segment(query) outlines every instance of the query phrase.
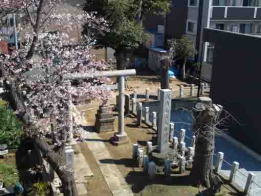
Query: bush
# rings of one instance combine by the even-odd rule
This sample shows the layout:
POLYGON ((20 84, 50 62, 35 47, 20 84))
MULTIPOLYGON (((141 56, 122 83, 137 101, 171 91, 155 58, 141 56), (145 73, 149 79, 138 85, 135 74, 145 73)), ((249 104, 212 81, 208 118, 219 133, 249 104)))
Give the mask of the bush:
POLYGON ((18 147, 20 143, 20 139, 22 134, 22 124, 17 118, 13 111, 7 108, 6 106, 0 105, 0 144, 7 144, 9 148, 16 148, 18 147))

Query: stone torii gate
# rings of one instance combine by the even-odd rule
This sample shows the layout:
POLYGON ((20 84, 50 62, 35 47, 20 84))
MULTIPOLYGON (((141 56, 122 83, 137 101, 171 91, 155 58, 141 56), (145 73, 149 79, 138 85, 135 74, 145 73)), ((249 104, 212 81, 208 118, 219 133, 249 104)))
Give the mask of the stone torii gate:
POLYGON ((124 91, 125 89, 125 77, 127 76, 136 75, 136 71, 135 69, 131 69, 129 70, 125 70, 107 71, 97 72, 92 75, 88 74, 68 74, 64 76, 64 79, 67 80, 79 80, 92 78, 103 77, 118 77, 119 79, 118 87, 119 93, 119 106, 118 125, 118 132, 115 136, 117 137, 118 143, 124 143, 127 139, 127 135, 125 131, 124 115, 125 97, 124 91))

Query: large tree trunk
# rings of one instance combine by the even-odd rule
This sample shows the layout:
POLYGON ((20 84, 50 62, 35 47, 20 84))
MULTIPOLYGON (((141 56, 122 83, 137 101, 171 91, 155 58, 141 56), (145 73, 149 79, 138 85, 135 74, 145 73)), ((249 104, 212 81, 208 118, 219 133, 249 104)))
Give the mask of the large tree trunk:
POLYGON ((122 50, 116 50, 115 55, 114 53, 116 60, 117 70, 122 70, 126 69, 126 52, 122 50))
POLYGON ((194 130, 196 134, 196 141, 195 154, 192 171, 191 172, 191 178, 194 185, 202 185, 206 187, 210 188, 211 185, 212 175, 213 155, 214 151, 215 127, 218 117, 219 113, 211 104, 209 105, 205 105, 206 108, 202 111, 199 112, 195 123, 194 130))
POLYGON ((182 79, 185 80, 186 78, 186 68, 187 58, 185 58, 183 63, 182 70, 182 79))
POLYGON ((47 143, 42 140, 38 138, 33 138, 33 139, 35 143, 39 148, 43 154, 43 155, 46 160, 51 166, 55 171, 59 177, 62 183, 62 187, 64 195, 67 196, 76 196, 78 195, 74 178, 73 171, 69 171, 64 167, 59 164, 59 160, 60 156, 57 156, 57 153, 56 153, 51 149, 47 143))

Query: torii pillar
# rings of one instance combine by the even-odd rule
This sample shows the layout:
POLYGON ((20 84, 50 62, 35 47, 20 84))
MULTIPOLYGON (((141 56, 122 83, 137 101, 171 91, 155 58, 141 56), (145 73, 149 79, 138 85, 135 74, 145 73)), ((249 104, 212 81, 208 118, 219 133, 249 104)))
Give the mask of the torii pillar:
POLYGON ((127 76, 136 75, 136 71, 135 69, 131 69, 129 70, 125 70, 107 71, 94 73, 93 75, 87 74, 69 74, 65 75, 64 79, 67 80, 77 80, 93 78, 102 77, 119 77, 119 82, 118 86, 119 94, 119 106, 118 125, 118 132, 113 136, 111 141, 115 144, 119 144, 127 142, 127 135, 125 131, 124 115, 125 101, 125 96, 124 92, 125 88, 125 77, 127 76))

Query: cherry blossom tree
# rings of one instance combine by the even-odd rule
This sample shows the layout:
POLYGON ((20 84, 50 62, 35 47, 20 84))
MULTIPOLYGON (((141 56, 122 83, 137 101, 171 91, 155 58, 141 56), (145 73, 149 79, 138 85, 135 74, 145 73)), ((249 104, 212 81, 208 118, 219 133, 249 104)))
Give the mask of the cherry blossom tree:
POLYGON ((15 87, 16 91, 23 103, 18 112, 23 113, 28 125, 25 131, 26 135, 34 140, 35 144, 39 147, 45 158, 56 172, 62 181, 64 195, 68 196, 77 195, 73 174, 64 164, 60 164, 61 157, 59 152, 63 151, 65 144, 71 140, 72 128, 72 120, 70 110, 72 102, 78 102, 82 100, 87 100, 100 99, 105 105, 110 93, 103 84, 107 83, 107 78, 93 78, 75 83, 64 79, 65 74, 79 73, 83 73, 91 75, 98 71, 106 69, 106 63, 94 60, 94 56, 90 52, 91 45, 95 42, 91 38, 85 37, 85 44, 72 45, 68 33, 59 30, 71 29, 71 24, 89 24, 92 28, 96 28, 101 32, 108 31, 106 23, 102 18, 98 18, 89 13, 82 13, 78 15, 66 14, 55 14, 55 8, 63 1, 59 0, 22 0, 18 1, 6 0, 0 5, 0 9, 7 10, 23 12, 23 21, 29 21, 31 29, 25 38, 26 42, 25 46, 9 55, 2 56, 0 59, 1 70, 5 72, 4 75, 15 87), (48 29, 48 27, 57 25, 58 30, 56 33, 44 33, 43 28, 48 29), (34 54, 38 55, 37 60, 33 59, 34 54))

